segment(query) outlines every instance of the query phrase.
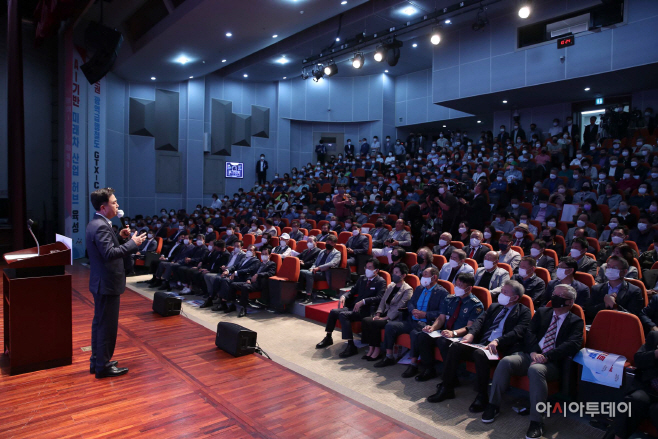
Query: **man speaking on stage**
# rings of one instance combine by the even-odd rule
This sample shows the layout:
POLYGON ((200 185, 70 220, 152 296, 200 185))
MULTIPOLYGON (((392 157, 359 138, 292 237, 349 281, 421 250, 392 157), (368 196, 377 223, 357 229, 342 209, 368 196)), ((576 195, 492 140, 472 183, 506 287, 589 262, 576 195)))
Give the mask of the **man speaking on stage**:
POLYGON ((126 281, 124 258, 135 252, 145 239, 146 233, 136 234, 130 239, 130 227, 122 229, 117 237, 112 228, 111 219, 117 216, 119 206, 112 187, 95 190, 90 196, 90 201, 96 212, 86 229, 86 242, 91 271, 89 288, 94 298, 95 306, 92 328, 92 355, 90 359, 90 373, 95 373, 96 379, 123 375, 128 372, 128 368, 119 368, 116 361, 111 361, 116 343, 120 302, 120 295, 124 292, 126 281))

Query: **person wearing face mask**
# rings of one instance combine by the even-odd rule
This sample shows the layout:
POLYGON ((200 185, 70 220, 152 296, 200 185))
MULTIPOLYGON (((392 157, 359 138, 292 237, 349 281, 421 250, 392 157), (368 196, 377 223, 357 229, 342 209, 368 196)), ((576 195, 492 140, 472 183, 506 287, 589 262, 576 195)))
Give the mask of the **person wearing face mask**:
MULTIPOLYGON (((316 260, 318 255, 322 250, 316 246, 317 241, 315 236, 310 235, 306 237, 305 236, 306 248, 300 252, 293 250, 291 253, 292 256, 299 258, 300 262, 300 270, 310 270, 316 260)), ((301 249, 301 245, 297 245, 297 250, 301 249)))
POLYGON ((519 123, 515 121, 513 128, 513 130, 511 134, 511 139, 520 139, 524 142, 526 138, 526 134, 525 131, 521 128, 519 123))
MULTIPOLYGON (((623 225, 619 225, 619 220, 615 218, 611 218, 611 223, 615 220, 614 227, 610 225, 611 229, 609 236, 609 242, 601 242, 600 246, 602 248, 597 255, 597 263, 602 266, 613 253, 615 247, 623 243, 628 239, 628 228, 623 225)), ((640 256, 636 254, 635 257, 640 256)))
POLYGON ((347 143, 344 147, 344 151, 346 156, 346 158, 353 158, 355 153, 355 147, 352 143, 351 139, 347 139, 347 143))
POLYGON ((447 264, 444 264, 440 271, 439 279, 454 283, 455 280, 458 274, 463 273, 468 273, 473 274, 474 272, 473 268, 465 262, 467 255, 462 249, 454 249, 452 252, 447 264))
POLYGON ((406 283, 404 278, 409 272, 408 266, 402 262, 394 268, 391 277, 392 282, 387 287, 380 301, 374 317, 365 317, 362 321, 362 342, 369 345, 369 351, 361 358, 370 361, 374 361, 379 360, 380 352, 380 346, 382 342, 381 334, 381 330, 385 328, 389 321, 396 321, 401 319, 400 308, 404 308, 407 303, 413 295, 413 288, 406 283))
POLYGON ((314 281, 326 281, 331 287, 331 274, 330 269, 339 266, 341 259, 341 252, 335 249, 338 240, 336 236, 328 234, 325 239, 325 249, 319 253, 316 260, 309 270, 300 270, 299 280, 305 290, 306 298, 301 304, 311 304, 315 299, 315 294, 313 288, 314 281))
POLYGON ((172 261, 161 261, 158 265, 156 273, 156 279, 160 280, 158 290, 166 291, 170 291, 172 290, 170 282, 175 270, 179 265, 184 264, 196 248, 194 241, 195 235, 184 235, 182 238, 182 243, 184 247, 176 256, 172 261))
POLYGON ((305 236, 303 232, 300 229, 300 222, 297 220, 295 220, 291 222, 291 226, 292 230, 289 234, 289 238, 294 240, 295 242, 299 242, 303 240, 304 240, 305 236))
POLYGON ((339 358, 346 358, 358 353, 358 349, 354 343, 351 323, 364 319, 372 314, 371 308, 379 304, 386 288, 386 282, 379 274, 379 261, 372 258, 365 264, 365 274, 361 276, 349 291, 340 296, 338 308, 331 309, 325 328, 326 334, 322 341, 316 345, 316 349, 323 349, 333 344, 332 334, 338 320, 341 324, 342 339, 347 341, 345 348, 339 354, 339 358))
MULTIPOLYGON (((403 219, 398 219, 395 223, 395 227, 388 235, 383 242, 384 248, 373 248, 372 253, 374 257, 385 256, 389 257, 389 262, 392 262, 390 255, 394 248, 401 247, 406 250, 410 249, 411 243, 411 233, 404 228, 405 224, 403 219)), ((374 243, 374 237, 373 235, 373 245, 374 243)))
POLYGON ((165 242, 169 231, 168 227, 166 227, 166 223, 161 219, 156 219, 155 224, 153 231, 155 239, 160 238, 165 242))
POLYGON ((367 142, 367 139, 364 137, 361 141, 359 153, 360 153, 361 157, 368 157, 370 153, 370 146, 367 142))
MULTIPOLYGON (((637 189, 628 199, 628 203, 632 206, 637 206, 641 211, 645 211, 649 214, 658 212, 658 208, 654 207, 654 211, 651 210, 652 203, 654 203, 654 195, 651 191, 651 187, 646 183, 641 183, 637 189)), ((655 224, 654 218, 650 218, 650 222, 655 224)))
POLYGON ((513 238, 512 245, 521 248, 525 254, 529 254, 532 241, 529 236, 530 231, 528 225, 523 223, 519 223, 514 229, 513 234, 513 238))
POLYGON ((546 402, 548 395, 547 381, 559 380, 561 374, 562 362, 577 354, 582 347, 584 324, 583 320, 570 311, 576 297, 576 291, 571 287, 562 285, 556 289, 551 299, 552 308, 543 307, 536 310, 525 335, 523 350, 503 358, 497 366, 493 377, 489 400, 481 419, 485 423, 492 423, 499 412, 502 396, 508 388, 513 375, 527 375, 529 380, 530 406, 529 425, 526 438, 540 438, 544 433, 543 413, 537 411, 537 404, 546 402))
MULTIPOLYGON (((176 232, 172 234, 167 238, 165 239, 161 253, 166 255, 174 246, 179 241, 181 236, 186 235, 189 233, 186 228, 184 221, 178 221, 171 224, 177 224, 176 232)), ((174 229, 171 226, 170 229, 174 229)))
POLYGON ((433 263, 433 254, 431 250, 427 247, 421 247, 417 252, 417 263, 410 268, 410 273, 418 277, 422 277, 422 273, 428 268, 437 268, 433 263))
POLYGON ((589 145, 598 141, 599 127, 596 123, 597 117, 592 115, 590 118, 590 124, 586 126, 584 131, 583 138, 583 149, 586 154, 590 152, 589 145))
MULTIPOLYGON (((655 262, 658 262, 658 236, 654 236, 653 248, 644 252, 639 256, 638 261, 643 272, 647 270, 651 270, 655 262)), ((646 284, 650 287, 653 286, 649 283, 646 284)), ((658 271, 655 272, 658 273, 658 271)))
POLYGON ((507 270, 498 266, 499 253, 495 251, 491 251, 486 254, 483 261, 483 267, 478 268, 475 274, 475 285, 485 288, 491 291, 501 287, 503 283, 510 279, 510 275, 507 270))
POLYGON ((567 245, 571 245, 574 238, 576 229, 581 228, 585 229, 586 236, 594 238, 598 237, 597 236, 597 231, 587 226, 589 222, 589 215, 586 213, 582 213, 575 217, 576 226, 568 229, 565 239, 567 245))
POLYGON ((439 237, 439 241, 437 245, 432 249, 433 253, 439 255, 443 255, 446 259, 446 261, 450 260, 452 252, 457 248, 450 244, 452 240, 452 235, 448 232, 443 232, 439 237))
POLYGON ((233 283, 245 282, 255 273, 259 266, 259 261, 256 257, 256 247, 252 245, 248 247, 246 253, 242 249, 242 241, 238 241, 229 260, 228 264, 224 267, 220 267, 220 275, 212 277, 207 275, 204 276, 208 289, 210 297, 214 304, 212 311, 222 311, 226 313, 236 310, 235 304, 227 302, 227 297, 235 297, 236 290, 231 290, 233 283), (218 298, 214 299, 215 295, 218 298))
POLYGON ((256 167, 257 180, 258 184, 263 184, 267 181, 267 177, 268 163, 265 159, 265 154, 260 154, 260 160, 257 162, 256 167))
POLYGON ((531 219, 542 222, 547 218, 558 215, 556 207, 548 204, 548 197, 545 193, 539 194, 539 204, 534 206, 531 213, 531 219))
POLYGON ((324 164, 327 151, 326 145, 324 145, 324 140, 320 139, 318 144, 315 147, 315 151, 317 158, 318 165, 319 164, 324 164))
POLYGON ((580 282, 573 277, 578 270, 578 263, 573 257, 565 256, 560 259, 556 273, 556 279, 550 281, 546 286, 546 290, 541 301, 541 306, 545 306, 548 301, 550 300, 554 290, 560 285, 568 285, 574 288, 577 293, 575 303, 583 307, 585 306, 590 295, 590 290, 588 286, 580 282))
POLYGON ((489 251, 488 247, 481 245, 483 238, 483 234, 478 230, 472 230, 470 234, 470 240, 468 244, 463 249, 469 259, 475 260, 478 265, 482 266, 485 256, 489 251))
POLYGON ((461 337, 467 334, 470 327, 483 311, 484 307, 482 303, 471 291, 475 281, 472 273, 460 273, 455 280, 455 294, 445 297, 438 310, 439 315, 432 325, 427 325, 416 339, 417 349, 421 359, 421 370, 415 381, 424 382, 436 376, 434 348, 438 346, 442 358, 448 358, 448 352, 452 343, 450 338, 461 337), (442 337, 434 338, 428 334, 439 331, 442 337))
POLYGON ((615 156, 611 156, 609 159, 609 166, 602 171, 606 177, 613 177, 616 181, 620 181, 623 177, 624 170, 623 166, 619 165, 619 158, 615 156))
POLYGON ((345 245, 348 256, 347 263, 348 267, 357 266, 358 264, 358 255, 367 255, 370 245, 370 240, 367 235, 361 233, 361 224, 357 223, 352 223, 350 232, 352 235, 347 241, 345 245))
POLYGON ((555 259, 551 256, 544 254, 547 247, 546 241, 544 239, 538 238, 531 245, 529 254, 531 258, 535 260, 537 267, 544 268, 548 271, 551 278, 555 278, 555 267, 556 263, 555 259))
POLYGON ((438 316, 439 309, 445 297, 449 295, 447 290, 438 284, 439 271, 434 268, 427 268, 423 273, 420 281, 421 285, 416 288, 411 298, 407 303, 407 312, 406 320, 401 314, 397 320, 389 321, 385 326, 384 346, 387 355, 373 366, 377 368, 395 365, 397 361, 393 355, 393 348, 398 336, 402 334, 409 334, 411 347, 411 363, 403 373, 402 377, 409 378, 418 374, 418 362, 419 353, 417 349, 417 339, 423 328, 428 325, 432 325, 438 316))
POLYGON ((607 278, 607 282, 595 284, 591 289, 591 295, 584 308, 587 324, 591 324, 598 312, 604 309, 615 309, 622 312, 627 312, 635 315, 641 318, 641 312, 644 307, 644 299, 643 294, 640 288, 624 280, 626 276, 629 266, 627 261, 621 257, 613 255, 608 260, 606 264, 605 273, 607 278))
POLYGON ((508 233, 503 233, 500 237, 498 242, 499 254, 499 263, 504 263, 509 265, 514 272, 516 270, 520 261, 521 257, 520 253, 516 252, 515 250, 511 249, 513 240, 512 235, 508 233))
POLYGON ((511 233, 514 228, 514 224, 512 221, 508 221, 509 216, 507 212, 501 209, 497 212, 495 217, 491 224, 497 231, 505 233, 511 233))
POLYGON ((469 408, 470 413, 483 412, 489 401, 488 391, 491 368, 497 364, 497 360, 489 360, 484 351, 464 344, 471 343, 485 346, 488 351, 495 355, 504 356, 522 350, 525 333, 531 321, 531 311, 520 302, 524 294, 524 286, 516 281, 507 280, 502 287, 497 303, 493 303, 485 312, 481 313, 469 328, 461 343, 452 343, 444 360, 444 366, 441 383, 436 393, 427 398, 427 402, 436 403, 455 398, 455 393, 454 389, 459 382, 457 373, 460 363, 464 361, 475 361, 476 373, 476 386, 477 396, 469 408))
POLYGON ((161 251, 160 256, 157 260, 150 262, 149 271, 154 275, 148 282, 148 287, 160 287, 163 282, 161 278, 162 270, 160 270, 160 264, 163 262, 173 262, 176 258, 186 247, 184 243, 185 235, 180 235, 178 240, 174 244, 168 251, 161 251))
POLYGON ((289 233, 283 233, 280 238, 279 245, 275 247, 271 250, 271 254, 276 254, 280 255, 282 259, 290 255, 292 251, 291 247, 288 244, 289 240, 291 239, 289 233))
POLYGON ((146 238, 143 242, 138 248, 137 252, 130 255, 130 261, 126 260, 126 276, 133 276, 136 274, 134 270, 134 260, 144 260, 147 252, 148 253, 157 251, 158 244, 158 240, 154 235, 152 231, 148 231, 146 238))
POLYGON ((588 244, 586 239, 582 237, 573 239, 570 252, 570 256, 577 261, 578 266, 577 271, 582 273, 586 273, 596 277, 598 267, 596 260, 593 259, 586 255, 588 248, 588 244))
POLYGON ((629 240, 635 242, 640 252, 645 252, 658 235, 658 232, 653 228, 649 218, 645 213, 641 214, 636 227, 632 229, 629 234, 629 240))
POLYGON ((509 217, 513 218, 518 221, 521 215, 528 214, 530 213, 526 207, 522 206, 518 197, 513 197, 510 201, 510 205, 505 209, 509 216, 509 217))
POLYGON ((501 144, 505 144, 510 138, 510 134, 506 131, 506 129, 505 125, 501 125, 498 133, 495 138, 497 143, 501 144))
POLYGON ((201 263, 196 272, 192 274, 190 282, 192 290, 200 293, 207 298, 201 306, 204 309, 213 305, 214 296, 210 296, 210 292, 208 289, 208 278, 212 282, 216 276, 218 276, 221 270, 221 267, 227 264, 231 256, 225 249, 225 242, 222 240, 217 240, 208 246, 209 252, 201 263))
MULTIPOLYGON (((239 319, 247 315, 247 308, 249 305, 249 294, 260 291, 262 303, 269 304, 269 297, 268 282, 270 277, 275 275, 277 265, 270 257, 272 248, 268 246, 261 247, 261 261, 257 260, 255 272, 244 282, 232 282, 229 288, 225 288, 221 297, 224 301, 230 302, 237 299, 240 306, 237 316, 239 319)), ((220 294, 222 294, 222 290, 220 290, 220 294)))

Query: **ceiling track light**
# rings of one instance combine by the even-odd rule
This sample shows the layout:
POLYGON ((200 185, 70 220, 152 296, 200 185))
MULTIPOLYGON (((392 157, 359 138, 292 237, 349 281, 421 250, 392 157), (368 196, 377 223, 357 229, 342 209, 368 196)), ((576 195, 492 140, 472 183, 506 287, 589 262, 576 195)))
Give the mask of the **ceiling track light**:
POLYGON ((472 26, 473 31, 478 31, 486 27, 489 23, 485 10, 485 9, 481 7, 478 12, 476 16, 476 19, 472 26))
POLYGON ((328 77, 335 75, 338 71, 337 66, 333 60, 331 60, 324 68, 324 75, 328 77))
POLYGON ((434 27, 432 33, 430 40, 433 45, 438 45, 441 41, 441 36, 438 27, 434 27))
POLYGON ((357 69, 359 69, 363 67, 365 58, 362 52, 355 52, 353 57, 352 60, 352 66, 357 69))
POLYGON ((320 81, 324 75, 324 68, 323 64, 320 63, 316 65, 316 66, 312 71, 313 80, 316 82, 320 81))
POLYGON ((383 62, 386 57, 387 50, 385 46, 383 45, 379 45, 376 49, 376 50, 373 57, 376 62, 383 62))
POLYGON ((527 19, 530 16, 532 9, 531 10, 532 5, 532 1, 530 0, 520 0, 518 4, 519 6, 518 13, 519 17, 523 19, 527 19))

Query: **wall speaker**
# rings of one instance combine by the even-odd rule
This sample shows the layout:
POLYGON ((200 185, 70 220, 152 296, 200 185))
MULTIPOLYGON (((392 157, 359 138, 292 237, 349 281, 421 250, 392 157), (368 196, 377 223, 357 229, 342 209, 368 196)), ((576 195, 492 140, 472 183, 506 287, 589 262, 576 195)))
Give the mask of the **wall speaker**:
POLYGON ((217 332, 215 344, 219 348, 236 357, 242 356, 254 353, 256 346, 257 333, 234 323, 223 322, 219 322, 217 328, 217 332))
POLYGON ((119 31, 109 28, 99 23, 91 22, 85 32, 85 47, 87 51, 93 53, 89 61, 82 65, 81 69, 90 84, 94 84, 104 77, 109 72, 117 58, 117 54, 123 40, 123 37, 119 31))

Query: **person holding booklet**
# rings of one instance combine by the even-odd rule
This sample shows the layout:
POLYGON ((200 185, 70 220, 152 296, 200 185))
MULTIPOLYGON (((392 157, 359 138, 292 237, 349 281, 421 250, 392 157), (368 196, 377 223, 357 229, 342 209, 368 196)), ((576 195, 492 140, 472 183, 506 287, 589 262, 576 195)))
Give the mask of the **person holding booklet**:
POLYGON ((454 388, 458 383, 457 372, 459 364, 464 361, 474 361, 476 369, 476 386, 477 396, 469 408, 470 412, 475 413, 482 412, 488 403, 488 387, 491 367, 497 360, 490 359, 502 355, 506 355, 521 350, 525 333, 530 323, 531 317, 529 308, 519 302, 525 292, 522 284, 514 280, 506 280, 501 288, 497 303, 492 304, 485 312, 481 314, 469 328, 460 343, 452 343, 444 360, 444 368, 441 382, 437 387, 437 392, 427 398, 428 402, 436 403, 455 398, 454 388))

